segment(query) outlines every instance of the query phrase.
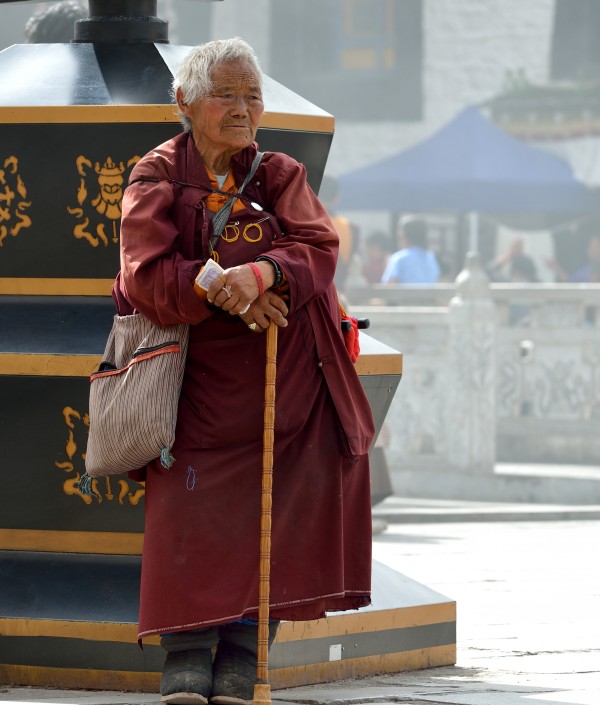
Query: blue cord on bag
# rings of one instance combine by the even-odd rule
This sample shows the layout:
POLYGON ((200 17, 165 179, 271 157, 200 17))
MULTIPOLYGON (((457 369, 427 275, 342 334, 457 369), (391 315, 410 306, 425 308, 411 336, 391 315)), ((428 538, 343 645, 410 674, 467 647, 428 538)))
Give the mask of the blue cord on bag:
POLYGON ((94 490, 93 483, 94 478, 89 475, 86 472, 79 480, 76 486, 80 493, 85 496, 90 496, 95 497, 100 500, 102 499, 101 495, 94 490))
POLYGON ((169 469, 171 467, 175 460, 168 447, 164 447, 161 452, 160 459, 161 457, 161 464, 165 469, 169 469))

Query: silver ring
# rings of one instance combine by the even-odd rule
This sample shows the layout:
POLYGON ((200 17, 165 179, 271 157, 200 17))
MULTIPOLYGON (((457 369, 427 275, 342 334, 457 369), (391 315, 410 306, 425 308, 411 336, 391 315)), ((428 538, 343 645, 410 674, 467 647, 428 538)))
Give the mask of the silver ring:
POLYGON ((230 286, 225 284, 222 288, 223 292, 224 290, 228 297, 229 298, 231 298, 233 294, 233 292, 230 286))
POLYGON ((250 307, 250 304, 247 304, 241 311, 240 309, 239 315, 243 315, 243 314, 247 313, 250 307))
POLYGON ((248 326, 252 331, 256 331, 257 327, 257 324, 254 322, 250 324, 248 324, 248 326))

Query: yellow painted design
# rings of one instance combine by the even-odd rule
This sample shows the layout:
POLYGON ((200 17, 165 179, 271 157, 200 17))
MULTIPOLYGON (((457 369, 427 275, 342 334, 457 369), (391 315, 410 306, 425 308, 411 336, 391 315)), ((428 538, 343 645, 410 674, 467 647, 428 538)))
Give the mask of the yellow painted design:
POLYGON ((31 227, 32 222, 26 211, 31 205, 31 201, 27 200, 27 190, 22 178, 18 171, 18 159, 14 156, 9 156, 4 161, 0 173, 0 248, 8 235, 15 236, 19 234, 22 229, 31 227))
POLYGON ((92 479, 92 495, 82 494, 78 487, 81 476, 85 473, 85 451, 90 422, 88 413, 83 414, 69 406, 65 406, 62 412, 67 428, 67 437, 64 448, 66 459, 55 459, 55 467, 70 475, 63 481, 62 490, 68 496, 77 497, 88 506, 96 502, 100 504, 104 501, 111 502, 116 499, 119 505, 137 506, 146 491, 138 482, 122 479, 116 480, 109 477, 92 479), (116 481, 116 493, 112 486, 116 481), (130 490, 130 481, 135 486, 130 490))
POLYGON ((119 243, 119 232, 118 223, 121 217, 121 210, 125 179, 123 174, 139 161, 140 157, 136 155, 127 161, 126 165, 121 161, 117 165, 109 155, 104 163, 96 162, 93 167, 97 177, 97 194, 91 199, 90 204, 95 211, 94 221, 95 227, 91 226, 92 220, 91 215, 85 212, 89 194, 86 180, 92 168, 92 162, 83 155, 79 155, 75 161, 78 174, 80 178, 76 199, 78 206, 68 206, 66 211, 77 220, 72 233, 76 239, 86 239, 92 247, 108 247, 111 240, 113 244, 119 243), (107 224, 110 231, 107 233, 107 224))
POLYGON ((119 504, 123 504, 123 501, 127 495, 128 501, 131 505, 136 506, 143 497, 145 493, 144 487, 142 486, 137 489, 132 493, 129 493, 129 483, 122 479, 118 481, 119 487, 119 499, 118 497, 119 504))

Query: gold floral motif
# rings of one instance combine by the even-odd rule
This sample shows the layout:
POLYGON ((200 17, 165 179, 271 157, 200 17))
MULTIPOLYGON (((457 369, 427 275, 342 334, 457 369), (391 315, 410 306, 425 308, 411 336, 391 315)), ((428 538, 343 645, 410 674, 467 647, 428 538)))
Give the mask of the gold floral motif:
POLYGON ((0 168, 0 247, 7 235, 16 236, 24 228, 30 228, 32 221, 26 211, 31 205, 31 201, 27 200, 27 189, 18 171, 18 160, 16 156, 8 156, 3 163, 3 168, 0 168))
POLYGON ((119 477, 109 477, 97 478, 92 481, 92 492, 89 496, 82 494, 78 487, 80 478, 85 472, 85 451, 87 435, 89 428, 89 417, 88 413, 82 414, 70 406, 67 406, 61 411, 67 427, 67 437, 64 448, 66 460, 55 460, 55 466, 70 475, 63 483, 63 491, 66 495, 79 497, 87 505, 92 504, 94 500, 99 503, 116 501, 121 505, 128 504, 134 506, 138 504, 144 495, 145 491, 142 484, 119 477), (138 486, 130 489, 130 481, 138 486))

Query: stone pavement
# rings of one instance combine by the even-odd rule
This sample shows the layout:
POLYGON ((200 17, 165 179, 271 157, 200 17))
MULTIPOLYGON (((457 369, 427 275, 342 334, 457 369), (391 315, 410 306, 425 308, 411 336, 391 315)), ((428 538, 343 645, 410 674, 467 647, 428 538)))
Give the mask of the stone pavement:
MULTIPOLYGON (((382 530, 374 536, 374 558, 458 602, 458 656, 456 666, 417 671, 273 691, 273 705, 362 705, 368 703, 422 705, 600 705, 600 506, 554 506, 389 498, 375 508, 375 517, 382 530)), ((0 701, 17 705, 159 705, 160 697, 144 694, 0 687, 0 701)))

